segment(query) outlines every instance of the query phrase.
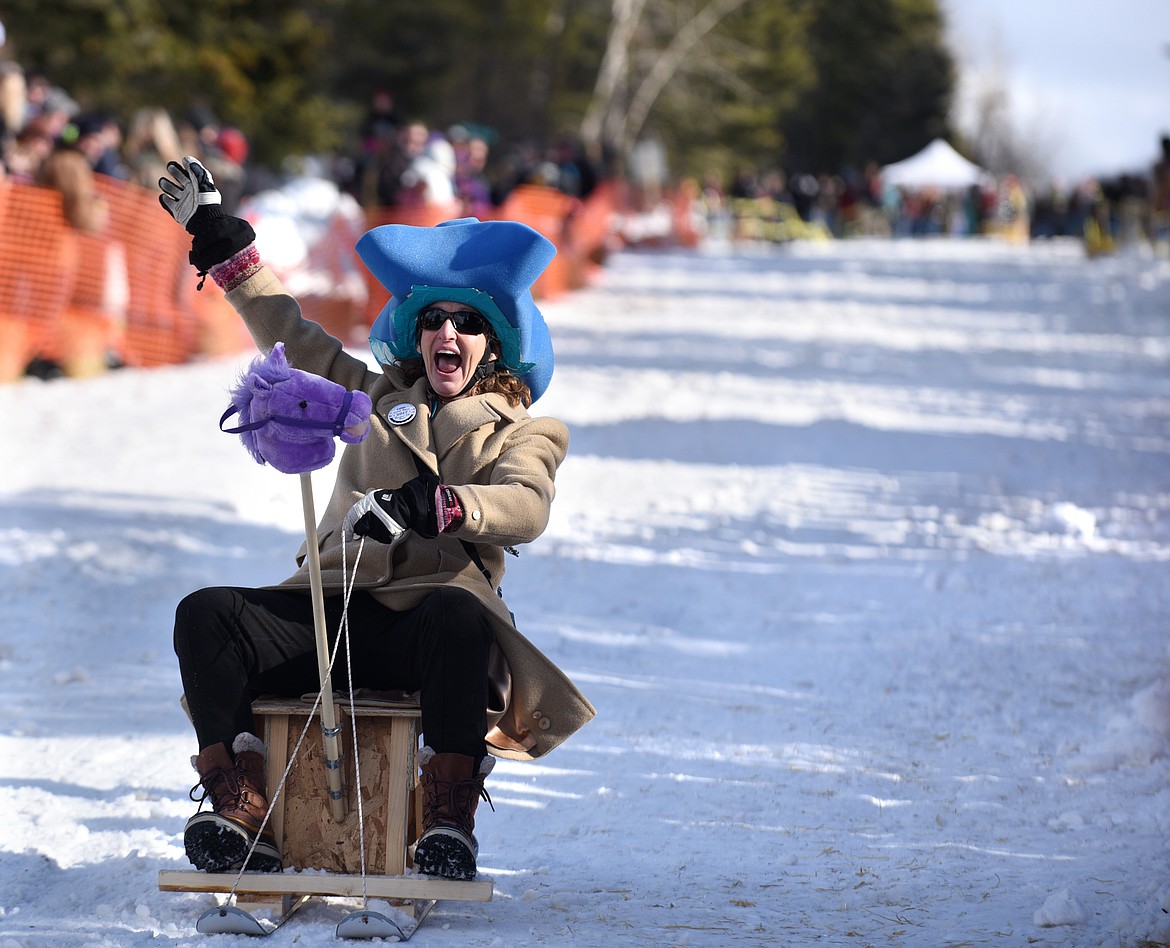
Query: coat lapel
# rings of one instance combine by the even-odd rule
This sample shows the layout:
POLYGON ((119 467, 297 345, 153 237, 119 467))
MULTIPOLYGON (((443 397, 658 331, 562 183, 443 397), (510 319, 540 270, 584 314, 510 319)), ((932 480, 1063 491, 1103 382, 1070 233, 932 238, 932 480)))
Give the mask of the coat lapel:
POLYGON ((486 425, 495 426, 502 416, 490 403, 487 397, 473 397, 456 400, 445 405, 434 417, 430 419, 434 442, 439 452, 438 457, 441 462, 448 452, 470 433, 486 425))
POLYGON ((431 471, 437 474, 437 453, 428 416, 429 408, 427 402, 425 380, 419 380, 410 390, 387 395, 378 401, 376 410, 394 436, 400 440, 412 454, 421 459, 431 471))

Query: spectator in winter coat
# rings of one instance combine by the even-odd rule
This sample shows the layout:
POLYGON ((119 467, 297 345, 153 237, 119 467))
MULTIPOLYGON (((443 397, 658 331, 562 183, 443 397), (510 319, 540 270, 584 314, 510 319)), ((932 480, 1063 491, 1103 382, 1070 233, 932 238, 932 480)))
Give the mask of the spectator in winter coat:
POLYGON ((432 136, 421 154, 414 158, 401 177, 397 204, 411 206, 422 205, 445 208, 454 208, 456 201, 455 181, 456 157, 454 147, 441 136, 432 136))
POLYGON ((145 187, 154 187, 160 176, 165 173, 165 165, 170 156, 181 153, 178 131, 170 114, 163 108, 154 107, 137 110, 132 117, 123 150, 129 172, 129 180, 133 183, 145 187))
POLYGON ((55 189, 61 193, 63 213, 69 225, 76 230, 91 233, 101 233, 107 225, 109 214, 109 206, 96 187, 93 170, 86 158, 77 148, 59 143, 39 167, 37 174, 38 183, 55 189))
MULTIPOLYGON (((342 616, 345 565, 357 562, 362 537, 368 537, 346 613, 351 655, 338 666, 354 668, 354 687, 419 692, 425 749, 419 754, 425 823, 414 856, 416 870, 463 880, 476 875, 475 809, 495 755, 525 760, 542 756, 590 719, 594 710, 566 677, 519 633, 498 591, 507 547, 536 539, 547 523, 557 469, 567 450, 567 429, 557 420, 530 416, 525 408, 545 390, 552 373, 551 339, 529 289, 556 251, 548 241, 522 223, 455 220, 433 228, 387 225, 366 233, 357 244, 359 255, 393 297, 371 329, 371 347, 382 368, 374 373, 318 325, 302 318, 298 305, 260 260, 247 222, 222 214, 212 178, 197 160, 187 157, 160 180, 162 205, 193 235, 191 261, 221 286, 263 351, 282 341, 293 366, 368 393, 375 409, 369 436, 344 450, 333 492, 318 531, 329 635, 336 637, 342 616)), ((184 833, 188 857, 200 869, 221 870, 240 863, 260 831, 267 809, 262 743, 253 733, 251 702, 260 692, 294 697, 318 687, 309 571, 305 565, 275 588, 205 588, 186 597, 176 610, 175 645, 200 752, 193 762, 213 811, 192 816, 184 833)), ((267 831, 258 840, 250 868, 279 871, 282 859, 267 831)))

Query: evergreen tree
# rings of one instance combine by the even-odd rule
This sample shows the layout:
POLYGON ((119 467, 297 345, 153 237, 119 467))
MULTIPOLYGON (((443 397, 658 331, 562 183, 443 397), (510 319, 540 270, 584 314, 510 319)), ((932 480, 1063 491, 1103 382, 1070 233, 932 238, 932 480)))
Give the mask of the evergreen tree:
POLYGON ((277 165, 284 156, 322 151, 339 143, 341 129, 354 118, 324 92, 320 79, 332 19, 343 0, 301 0, 293 5, 283 0, 205 0, 191 4, 152 0, 9 0, 3 9, 12 55, 26 70, 42 72, 73 95, 85 109, 105 111, 125 119, 140 107, 163 106, 180 122, 196 108, 213 113, 221 123, 238 127, 251 139, 255 160, 277 165))
POLYGON ((138 107, 163 106, 178 120, 200 106, 248 135, 255 161, 277 168, 286 156, 352 149, 362 113, 376 88, 393 90, 401 114, 440 129, 464 121, 493 129, 500 150, 523 141, 543 145, 578 131, 619 155, 644 136, 664 142, 676 174, 781 164, 790 169, 831 170, 902 158, 944 132, 953 81, 953 61, 944 44, 939 0, 503 0, 491 4, 467 0, 210 0, 188 5, 166 0, 6 0, 3 13, 11 55, 29 71, 42 71, 89 109, 105 110, 126 121, 138 107))
POLYGON ((947 117, 954 84, 954 61, 944 42, 944 25, 937 0, 813 0, 808 46, 817 80, 783 127, 788 146, 786 162, 792 170, 834 173, 849 167, 860 169, 870 162, 884 164, 910 155, 948 132, 947 117))

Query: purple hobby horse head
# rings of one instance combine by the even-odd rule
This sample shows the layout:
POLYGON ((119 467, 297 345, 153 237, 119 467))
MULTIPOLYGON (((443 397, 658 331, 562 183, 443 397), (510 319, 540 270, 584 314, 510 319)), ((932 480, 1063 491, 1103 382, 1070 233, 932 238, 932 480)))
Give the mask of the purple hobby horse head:
POLYGON ((335 437, 347 443, 360 443, 368 433, 372 404, 368 395, 361 390, 349 391, 338 383, 289 366, 282 343, 278 342, 268 356, 255 359, 231 392, 232 403, 220 419, 221 431, 238 434, 251 455, 259 464, 267 463, 283 473, 303 474, 329 465, 335 454, 335 437), (238 412, 240 425, 224 429, 224 422, 238 412))

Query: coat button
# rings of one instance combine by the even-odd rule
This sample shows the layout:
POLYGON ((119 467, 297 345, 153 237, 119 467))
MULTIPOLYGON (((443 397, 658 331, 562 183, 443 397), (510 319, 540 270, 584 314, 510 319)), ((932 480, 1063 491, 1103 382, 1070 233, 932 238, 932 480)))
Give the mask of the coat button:
POLYGON ((481 516, 480 510, 476 509, 471 512, 471 518, 474 522, 480 520, 481 516))
POLYGON ((539 710, 535 710, 532 714, 533 719, 540 730, 548 730, 551 726, 551 720, 539 710))

